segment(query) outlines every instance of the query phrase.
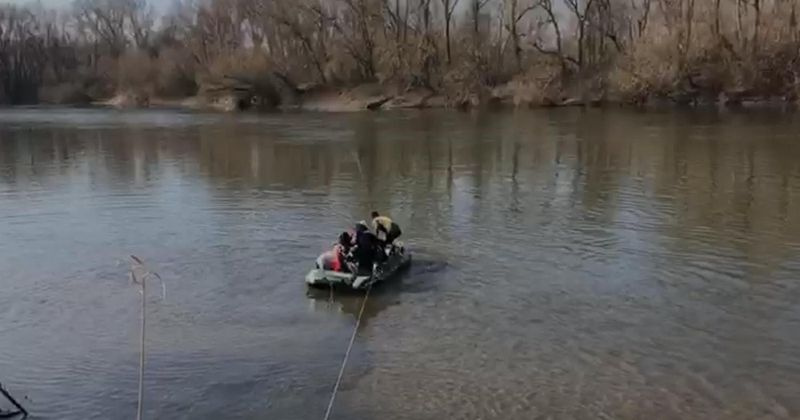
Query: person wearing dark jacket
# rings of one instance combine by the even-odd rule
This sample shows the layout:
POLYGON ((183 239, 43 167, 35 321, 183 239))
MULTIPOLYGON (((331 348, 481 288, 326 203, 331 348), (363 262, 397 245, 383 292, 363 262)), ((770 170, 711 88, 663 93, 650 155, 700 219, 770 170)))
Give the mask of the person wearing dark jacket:
POLYGON ((355 273, 362 274, 371 273, 373 268, 374 263, 382 261, 381 255, 385 257, 384 253, 380 252, 380 242, 374 234, 370 232, 368 227, 365 222, 361 222, 355 226, 354 245, 351 249, 350 253, 355 264, 355 269, 350 269, 355 273))

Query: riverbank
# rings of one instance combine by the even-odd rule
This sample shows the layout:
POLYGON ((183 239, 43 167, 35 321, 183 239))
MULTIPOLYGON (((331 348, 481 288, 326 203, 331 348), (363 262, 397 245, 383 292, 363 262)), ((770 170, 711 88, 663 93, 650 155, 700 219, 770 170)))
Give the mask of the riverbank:
POLYGON ((283 93, 270 98, 251 90, 226 90, 183 98, 157 98, 133 92, 122 92, 107 100, 51 105, 91 105, 125 109, 167 108, 205 111, 236 112, 251 110, 270 111, 350 112, 409 109, 443 109, 447 108, 460 110, 498 108, 532 109, 562 107, 631 107, 644 109, 678 107, 684 108, 785 109, 795 109, 798 104, 796 99, 790 96, 773 96, 750 94, 746 92, 722 92, 712 95, 695 92, 684 92, 679 94, 649 97, 634 101, 621 99, 606 95, 544 94, 519 83, 512 82, 494 88, 455 97, 429 89, 421 88, 403 90, 378 84, 365 84, 353 87, 338 88, 328 87, 309 87, 293 89, 290 94, 283 93))

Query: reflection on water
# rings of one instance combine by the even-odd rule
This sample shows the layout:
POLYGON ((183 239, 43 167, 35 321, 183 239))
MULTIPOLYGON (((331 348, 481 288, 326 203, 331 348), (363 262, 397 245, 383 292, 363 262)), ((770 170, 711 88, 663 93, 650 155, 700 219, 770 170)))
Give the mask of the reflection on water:
POLYGON ((374 209, 386 210, 403 225, 404 239, 415 252, 415 266, 397 282, 372 292, 335 412, 338 418, 462 419, 601 418, 797 418, 800 412, 796 396, 800 379, 800 292, 796 280, 800 274, 800 147, 791 115, 577 111, 464 114, 443 112, 336 115, 290 114, 263 117, 140 112, 12 110, 0 112, 0 330, 0 380, 29 397, 32 410, 41 418, 114 418, 136 409, 137 295, 119 261, 131 252, 143 257, 168 281, 168 301, 152 303, 147 390, 149 418, 314 418, 321 416, 362 301, 358 295, 307 294, 301 280, 316 256, 345 228, 374 209))

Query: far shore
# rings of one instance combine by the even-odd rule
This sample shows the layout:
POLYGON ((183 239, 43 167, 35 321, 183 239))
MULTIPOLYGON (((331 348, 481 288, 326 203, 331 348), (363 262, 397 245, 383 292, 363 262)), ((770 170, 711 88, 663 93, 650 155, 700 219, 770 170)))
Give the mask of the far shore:
POLYGON ((686 94, 669 97, 653 97, 637 102, 620 101, 609 98, 586 98, 566 96, 533 99, 511 86, 505 86, 480 95, 471 95, 455 101, 431 90, 418 89, 399 92, 376 85, 364 85, 351 88, 327 88, 304 92, 297 92, 287 100, 284 96, 279 103, 269 103, 255 94, 236 92, 228 92, 211 96, 197 96, 179 99, 149 98, 128 93, 121 93, 107 100, 80 104, 41 104, 56 106, 86 106, 122 109, 176 109, 200 111, 235 112, 252 110, 259 111, 298 111, 339 113, 407 109, 451 109, 461 111, 487 109, 537 109, 575 107, 654 109, 674 108, 693 109, 767 109, 793 110, 797 108, 797 101, 786 97, 764 96, 729 93, 721 93, 715 96, 686 94))
POLYGON ((663 96, 652 96, 635 102, 620 100, 612 94, 592 95, 560 91, 543 93, 521 83, 510 82, 506 84, 479 92, 453 97, 425 88, 405 89, 374 83, 338 88, 322 86, 297 87, 286 84, 267 94, 241 85, 202 91, 194 96, 183 98, 162 98, 129 90, 120 92, 108 99, 92 100, 82 95, 69 95, 65 97, 82 99, 69 101, 44 100, 28 106, 75 108, 84 107, 122 109, 166 109, 231 113, 246 111, 277 112, 281 111, 344 113, 408 109, 450 109, 460 111, 498 109, 540 109, 573 107, 582 108, 679 109, 757 110, 764 109, 789 111, 797 109, 797 101, 792 95, 780 96, 768 96, 742 92, 722 92, 718 93, 684 92, 663 96))

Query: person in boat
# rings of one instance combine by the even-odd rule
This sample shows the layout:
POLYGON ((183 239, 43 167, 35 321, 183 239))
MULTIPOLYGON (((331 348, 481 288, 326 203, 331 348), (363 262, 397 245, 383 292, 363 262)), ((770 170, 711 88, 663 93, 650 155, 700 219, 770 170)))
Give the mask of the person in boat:
POLYGON ((336 250, 328 250, 323 253, 317 258, 316 265, 318 269, 329 271, 337 271, 337 272, 342 270, 341 260, 338 258, 336 250))
POLYGON ((346 231, 340 234, 337 242, 335 246, 334 245, 334 250, 339 261, 340 268, 341 269, 337 271, 345 272, 349 272, 349 270, 346 261, 348 255, 349 255, 351 247, 353 246, 353 235, 346 231))
POLYGON ((386 255, 380 251, 380 242, 376 236, 370 231, 368 225, 363 221, 356 224, 354 238, 353 242, 354 244, 350 250, 348 259, 351 263, 350 270, 355 273, 372 273, 373 265, 377 262, 381 262, 381 255, 386 255))
POLYGON ((371 213, 373 228, 379 240, 381 241, 384 248, 388 245, 392 245, 395 239, 401 236, 402 232, 398 224, 396 223, 390 218, 386 216, 381 216, 376 210, 371 213))
POLYGON ((346 262, 346 259, 352 245, 352 236, 347 232, 342 232, 339 236, 338 240, 334 245, 333 249, 325 252, 317 259, 317 268, 325 270, 339 272, 348 272, 350 271, 346 262))
POLYGON ((345 231, 339 234, 337 241, 336 246, 345 256, 349 253, 350 249, 353 245, 354 238, 350 231, 345 231))

